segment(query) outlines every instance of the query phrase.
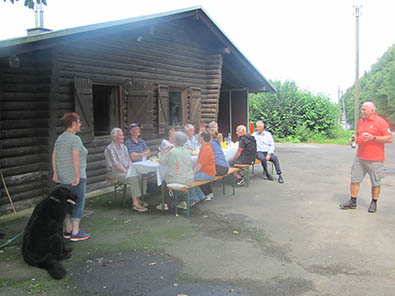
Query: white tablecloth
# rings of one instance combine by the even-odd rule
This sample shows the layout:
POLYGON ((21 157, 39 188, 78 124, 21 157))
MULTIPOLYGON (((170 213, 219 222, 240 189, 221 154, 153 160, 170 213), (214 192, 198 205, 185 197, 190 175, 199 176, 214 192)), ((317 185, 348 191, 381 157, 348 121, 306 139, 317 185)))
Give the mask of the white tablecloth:
MULTIPOLYGON (((164 180, 165 180, 168 173, 168 168, 164 165, 159 164, 161 163, 154 161, 146 160, 144 161, 134 162, 133 165, 138 173, 140 174, 144 174, 155 173, 156 171, 157 179, 157 185, 160 186, 164 180)), ((228 161, 232 160, 238 149, 238 143, 233 143, 233 144, 230 148, 224 149, 223 150, 226 160, 228 161)), ((197 161, 198 156, 192 156, 192 160, 193 166, 195 166, 197 161)))

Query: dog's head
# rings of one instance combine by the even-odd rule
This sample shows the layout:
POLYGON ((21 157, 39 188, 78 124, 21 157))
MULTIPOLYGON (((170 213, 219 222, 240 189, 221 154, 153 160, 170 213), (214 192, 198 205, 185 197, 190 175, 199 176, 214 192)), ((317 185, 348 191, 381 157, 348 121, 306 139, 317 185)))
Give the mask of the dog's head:
POLYGON ((62 186, 58 186, 60 187, 57 187, 49 194, 49 198, 55 201, 56 202, 63 204, 67 204, 68 203, 72 205, 75 205, 78 199, 78 196, 71 192, 68 188, 62 186))

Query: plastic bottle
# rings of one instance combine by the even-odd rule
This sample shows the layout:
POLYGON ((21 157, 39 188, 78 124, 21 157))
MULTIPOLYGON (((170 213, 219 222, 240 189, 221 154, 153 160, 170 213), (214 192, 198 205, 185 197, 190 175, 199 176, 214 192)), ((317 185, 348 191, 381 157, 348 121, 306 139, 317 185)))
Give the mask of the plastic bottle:
POLYGON ((356 148, 356 139, 355 134, 352 134, 351 141, 351 148, 356 148))

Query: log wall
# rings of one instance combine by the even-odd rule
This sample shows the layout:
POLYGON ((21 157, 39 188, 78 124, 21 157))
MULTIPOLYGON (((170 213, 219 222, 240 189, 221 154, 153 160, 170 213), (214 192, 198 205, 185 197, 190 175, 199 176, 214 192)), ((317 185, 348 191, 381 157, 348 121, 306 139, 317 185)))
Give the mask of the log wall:
MULTIPOLYGON (((18 209, 31 206, 26 200, 39 200, 48 192, 49 154, 49 134, 48 130, 49 110, 48 102, 52 68, 50 51, 42 51, 29 54, 19 55, 20 67, 13 69, 9 67, 6 58, 0 62, 0 78, 1 92, 0 108, 1 112, 0 121, 1 126, 0 133, 1 150, 0 155, 0 167, 5 179, 7 187, 13 201, 18 209)), ((1 184, 0 212, 6 212, 10 210, 9 202, 5 192, 3 184, 1 184)))
MULTIPOLYGON (((179 88, 200 87, 202 92, 201 115, 202 122, 207 123, 217 118, 218 105, 221 82, 222 56, 218 54, 208 54, 199 44, 194 43, 193 36, 187 36, 182 26, 173 23, 160 25, 154 31, 142 33, 142 40, 138 41, 136 32, 122 32, 118 34, 111 33, 93 37, 81 39, 76 42, 71 41, 57 47, 54 51, 54 77, 51 92, 51 100, 54 109, 52 121, 57 130, 51 137, 51 146, 55 139, 63 130, 59 119, 63 114, 74 110, 74 76, 92 79, 93 83, 105 83, 123 86, 126 80, 140 81, 179 88)), ((104 181, 106 173, 103 151, 110 141, 110 137, 95 137, 92 142, 86 144, 88 151, 88 182, 87 191, 98 189, 109 185, 104 181)), ((152 151, 156 151, 160 140, 157 134, 158 126, 157 93, 157 87, 154 91, 153 116, 154 133, 148 143, 152 151)), ((127 118, 126 104, 124 101, 124 118, 127 118)), ((128 122, 123 122, 126 127, 128 122)))

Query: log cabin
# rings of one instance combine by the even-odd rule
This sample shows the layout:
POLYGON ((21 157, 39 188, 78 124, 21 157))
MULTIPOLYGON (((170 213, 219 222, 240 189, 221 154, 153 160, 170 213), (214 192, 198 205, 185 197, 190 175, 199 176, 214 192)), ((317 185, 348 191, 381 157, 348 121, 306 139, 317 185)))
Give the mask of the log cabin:
MULTIPOLYGON (((231 42, 200 6, 176 11, 55 31, 43 29, 23 37, 0 41, 0 168, 10 195, 17 210, 33 206, 45 196, 53 185, 52 180, 51 155, 56 138, 64 130, 59 119, 65 112, 78 111, 82 121, 81 137, 88 150, 87 192, 110 186, 106 181, 106 169, 103 152, 106 146, 111 140, 109 135, 113 126, 125 129, 130 122, 142 123, 142 137, 154 152, 163 137, 165 127, 171 125, 182 128, 186 123, 199 124, 217 120, 223 135, 233 132, 238 124, 248 124, 248 94, 252 92, 275 92, 273 86, 254 67, 231 42)), ((0 214, 10 212, 10 205, 6 197, 4 185, 1 183, 0 214)))

